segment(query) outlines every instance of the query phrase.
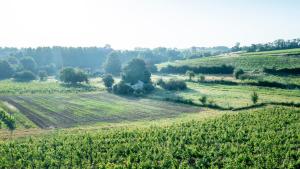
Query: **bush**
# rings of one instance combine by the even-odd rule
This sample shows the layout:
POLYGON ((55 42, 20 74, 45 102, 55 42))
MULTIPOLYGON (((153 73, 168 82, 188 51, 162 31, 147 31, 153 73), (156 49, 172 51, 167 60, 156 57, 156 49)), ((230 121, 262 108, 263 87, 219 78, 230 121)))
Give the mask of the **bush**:
POLYGON ((195 75, 196 74, 192 71, 188 70, 188 72, 187 70, 185 74, 189 77, 190 82, 192 80, 195 75))
POLYGON ((69 68, 65 68, 61 70, 59 78, 60 78, 60 80, 66 83, 76 84, 77 83, 84 82, 88 83, 88 78, 87 74, 83 72, 83 71, 79 69, 69 68))
POLYGON ((202 82, 205 81, 205 76, 203 75, 199 75, 198 77, 198 81, 202 82))
POLYGON ((234 76, 236 79, 240 79, 238 78, 245 73, 242 69, 236 69, 234 72, 234 76))
POLYGON ((276 74, 274 75, 281 74, 296 75, 300 75, 300 68, 284 68, 280 69, 272 68, 265 68, 264 67, 263 72, 271 74, 276 74))
POLYGON ((104 77, 102 79, 104 83, 105 87, 110 88, 111 88, 114 82, 114 80, 112 76, 113 75, 108 74, 106 75, 104 75, 104 77))
POLYGON ((113 92, 116 94, 126 95, 130 95, 133 94, 134 90, 131 86, 127 85, 124 81, 120 81, 120 82, 114 85, 113 88, 113 92))
POLYGON ((155 88, 151 83, 146 83, 145 85, 144 83, 143 90, 147 93, 148 93, 152 92, 155 88))
POLYGON ((207 96, 201 96, 203 97, 199 98, 199 101, 203 104, 201 105, 206 105, 207 101, 207 96))
POLYGON ((161 87, 167 90, 183 90, 187 89, 187 85, 186 84, 183 80, 171 79, 170 80, 166 82, 162 81, 160 84, 161 87))
POLYGON ((31 81, 36 79, 36 75, 30 71, 21 71, 23 72, 19 72, 14 75, 14 79, 18 81, 31 81))

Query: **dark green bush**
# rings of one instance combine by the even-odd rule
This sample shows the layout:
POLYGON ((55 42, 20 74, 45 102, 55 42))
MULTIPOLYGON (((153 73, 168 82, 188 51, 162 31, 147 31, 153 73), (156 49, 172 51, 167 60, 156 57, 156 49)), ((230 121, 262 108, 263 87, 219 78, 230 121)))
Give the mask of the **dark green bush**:
POLYGON ((113 88, 113 92, 116 94, 125 95, 129 95, 133 94, 134 90, 131 86, 127 85, 124 81, 120 81, 120 82, 114 85, 113 88))
POLYGON ((171 80, 164 82, 165 81, 161 81, 159 82, 161 87, 167 90, 183 90, 187 89, 187 86, 185 82, 186 81, 174 79, 169 79, 171 80))

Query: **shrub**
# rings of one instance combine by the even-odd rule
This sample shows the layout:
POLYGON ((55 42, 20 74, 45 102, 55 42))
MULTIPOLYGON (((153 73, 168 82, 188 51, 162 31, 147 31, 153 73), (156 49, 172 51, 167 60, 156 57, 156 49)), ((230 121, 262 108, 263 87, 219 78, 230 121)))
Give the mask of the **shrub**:
POLYGON ((186 84, 183 80, 171 79, 169 81, 165 82, 163 81, 160 86, 165 89, 168 90, 183 90, 187 89, 187 85, 186 84))
POLYGON ((253 104, 256 104, 259 98, 258 94, 255 92, 254 91, 251 95, 251 100, 253 104))
POLYGON ((240 79, 238 78, 245 73, 242 69, 236 69, 234 72, 234 76, 236 79, 240 79))
POLYGON ((126 95, 130 95, 133 94, 134 90, 131 86, 127 85, 124 81, 120 81, 120 82, 114 85, 113 88, 113 92, 116 94, 126 95))
POLYGON ((148 93, 152 92, 155 88, 151 83, 146 83, 145 85, 144 83, 143 90, 147 93, 148 93))
POLYGON ((114 51, 115 52, 111 52, 107 57, 106 61, 104 65, 105 72, 111 74, 115 75, 119 75, 121 71, 121 62, 119 56, 119 54, 118 53, 114 51))
POLYGON ((23 72, 19 72, 14 75, 14 79, 18 81, 31 81, 36 79, 36 75, 30 71, 21 71, 23 72))
POLYGON ((199 75, 198 77, 198 81, 202 81, 201 82, 205 81, 205 76, 203 75, 199 75))
POLYGON ((102 79, 104 83, 105 87, 110 88, 111 88, 114 82, 114 80, 112 76, 113 75, 108 74, 106 75, 104 75, 104 77, 102 79))
POLYGON ((35 72, 36 70, 37 65, 35 61, 32 57, 25 57, 21 59, 20 62, 22 65, 24 70, 29 70, 27 71, 35 72))
POLYGON ((207 96, 201 96, 203 97, 199 98, 199 101, 203 104, 201 105, 206 105, 207 101, 207 96))

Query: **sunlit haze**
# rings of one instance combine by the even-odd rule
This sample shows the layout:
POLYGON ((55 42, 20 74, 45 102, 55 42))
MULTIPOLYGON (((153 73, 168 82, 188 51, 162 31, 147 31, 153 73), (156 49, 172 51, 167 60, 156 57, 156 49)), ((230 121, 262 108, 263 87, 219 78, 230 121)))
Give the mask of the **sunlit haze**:
POLYGON ((25 0, 0 0, 0 46, 23 47, 52 46, 102 46, 109 44, 116 49, 131 49, 135 47, 147 47, 152 48, 160 46, 175 48, 185 48, 193 46, 210 46, 225 45, 231 47, 236 42, 241 42, 242 45, 272 41, 279 38, 287 39, 300 38, 300 1, 296 0, 187 0, 25 0))

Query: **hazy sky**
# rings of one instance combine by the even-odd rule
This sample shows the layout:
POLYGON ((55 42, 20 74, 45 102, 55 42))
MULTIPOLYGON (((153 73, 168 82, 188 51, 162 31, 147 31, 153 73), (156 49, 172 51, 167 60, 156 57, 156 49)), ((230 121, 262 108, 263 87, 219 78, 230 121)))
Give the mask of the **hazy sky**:
POLYGON ((279 38, 289 39, 294 38, 300 38, 300 0, 0 0, 0 46, 28 47, 61 45, 62 46, 102 46, 109 44, 116 49, 131 49, 135 47, 149 47, 151 48, 161 46, 183 48, 194 46, 207 46, 224 45, 231 46, 236 42, 240 42, 245 45, 253 43, 272 41, 279 38))

